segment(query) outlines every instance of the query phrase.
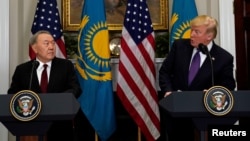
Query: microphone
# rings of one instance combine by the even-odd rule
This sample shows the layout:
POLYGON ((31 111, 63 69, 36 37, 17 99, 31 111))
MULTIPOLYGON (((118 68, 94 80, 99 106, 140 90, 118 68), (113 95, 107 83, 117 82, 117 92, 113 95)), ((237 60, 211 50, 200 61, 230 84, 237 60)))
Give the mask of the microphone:
POLYGON ((199 49, 203 54, 208 55, 209 53, 208 49, 204 44, 200 43, 198 46, 199 49))
POLYGON ((211 82, 212 80, 212 86, 214 86, 214 75, 213 64, 213 60, 210 53, 209 52, 207 46, 201 43, 198 45, 199 50, 204 54, 207 55, 210 61, 211 68, 212 78, 211 82))
POLYGON ((29 86, 29 90, 31 90, 32 81, 33 77, 34 70, 37 69, 38 65, 39 67, 39 62, 35 60, 34 60, 32 64, 32 68, 30 78, 29 86))

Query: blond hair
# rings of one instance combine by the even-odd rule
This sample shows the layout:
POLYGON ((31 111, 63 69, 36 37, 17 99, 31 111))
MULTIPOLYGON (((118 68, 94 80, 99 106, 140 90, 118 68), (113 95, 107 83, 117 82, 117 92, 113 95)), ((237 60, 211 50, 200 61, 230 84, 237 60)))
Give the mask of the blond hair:
POLYGON ((206 33, 211 33, 213 34, 213 38, 216 38, 217 32, 217 28, 218 24, 217 20, 209 16, 205 15, 202 15, 198 16, 193 19, 192 19, 190 23, 191 27, 199 26, 203 26, 203 25, 207 27, 207 29, 206 33))

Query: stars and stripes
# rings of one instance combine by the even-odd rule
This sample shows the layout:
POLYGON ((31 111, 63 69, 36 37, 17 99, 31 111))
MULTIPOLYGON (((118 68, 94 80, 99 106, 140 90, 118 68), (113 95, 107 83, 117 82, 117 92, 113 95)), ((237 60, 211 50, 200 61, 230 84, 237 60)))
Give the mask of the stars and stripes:
POLYGON ((127 8, 124 21, 124 26, 122 30, 121 47, 119 67, 118 75, 117 88, 117 93, 124 106, 128 112, 137 124, 143 134, 148 141, 152 140, 156 140, 160 135, 160 120, 158 102, 156 86, 156 72, 154 63, 155 55, 155 47, 154 32, 148 8, 145 0, 128 0, 127 4, 127 8))

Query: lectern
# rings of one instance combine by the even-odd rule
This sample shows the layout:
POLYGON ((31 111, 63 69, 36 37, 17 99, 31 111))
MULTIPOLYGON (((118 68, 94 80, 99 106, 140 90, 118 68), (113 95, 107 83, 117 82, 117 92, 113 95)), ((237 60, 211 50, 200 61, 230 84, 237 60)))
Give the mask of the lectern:
POLYGON ((206 109, 204 105, 203 100, 204 93, 200 91, 188 91, 184 92, 174 92, 170 95, 165 98, 164 98, 159 102, 160 106, 164 108, 167 112, 169 112, 171 116, 176 117, 188 117, 192 118, 198 130, 199 129, 201 133, 201 140, 205 140, 204 131, 206 131, 208 125, 234 124, 240 117, 250 117, 250 92, 248 91, 232 91, 232 94, 234 98, 234 105, 231 111, 227 114, 223 116, 216 116, 209 113, 206 109))
POLYGON ((49 128, 53 121, 60 120, 69 120, 73 119, 78 111, 80 106, 73 94, 69 93, 49 93, 45 94, 39 94, 40 99, 42 104, 40 114, 34 119, 30 121, 20 121, 13 117, 10 110, 10 103, 12 96, 13 95, 0 95, 0 108, 1 106, 0 115, 0 120, 3 124, 13 135, 17 136, 17 141, 19 138, 19 136, 31 135, 40 136, 44 136, 49 128))

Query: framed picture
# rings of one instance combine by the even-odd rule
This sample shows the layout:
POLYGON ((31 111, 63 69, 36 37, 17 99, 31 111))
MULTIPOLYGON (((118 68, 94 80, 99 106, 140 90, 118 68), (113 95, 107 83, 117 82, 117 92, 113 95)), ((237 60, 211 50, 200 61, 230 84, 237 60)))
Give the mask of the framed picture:
MULTIPOLYGON (((62 11, 63 29, 66 31, 78 31, 78 27, 79 28, 84 0, 62 0, 62 11)), ((122 29, 124 17, 126 9, 127 0, 105 0, 106 18, 108 25, 108 29, 111 30, 120 30, 122 29)), ((164 30, 168 29, 168 0, 147 0, 147 3, 149 8, 151 19, 153 24, 154 30, 164 30)))

